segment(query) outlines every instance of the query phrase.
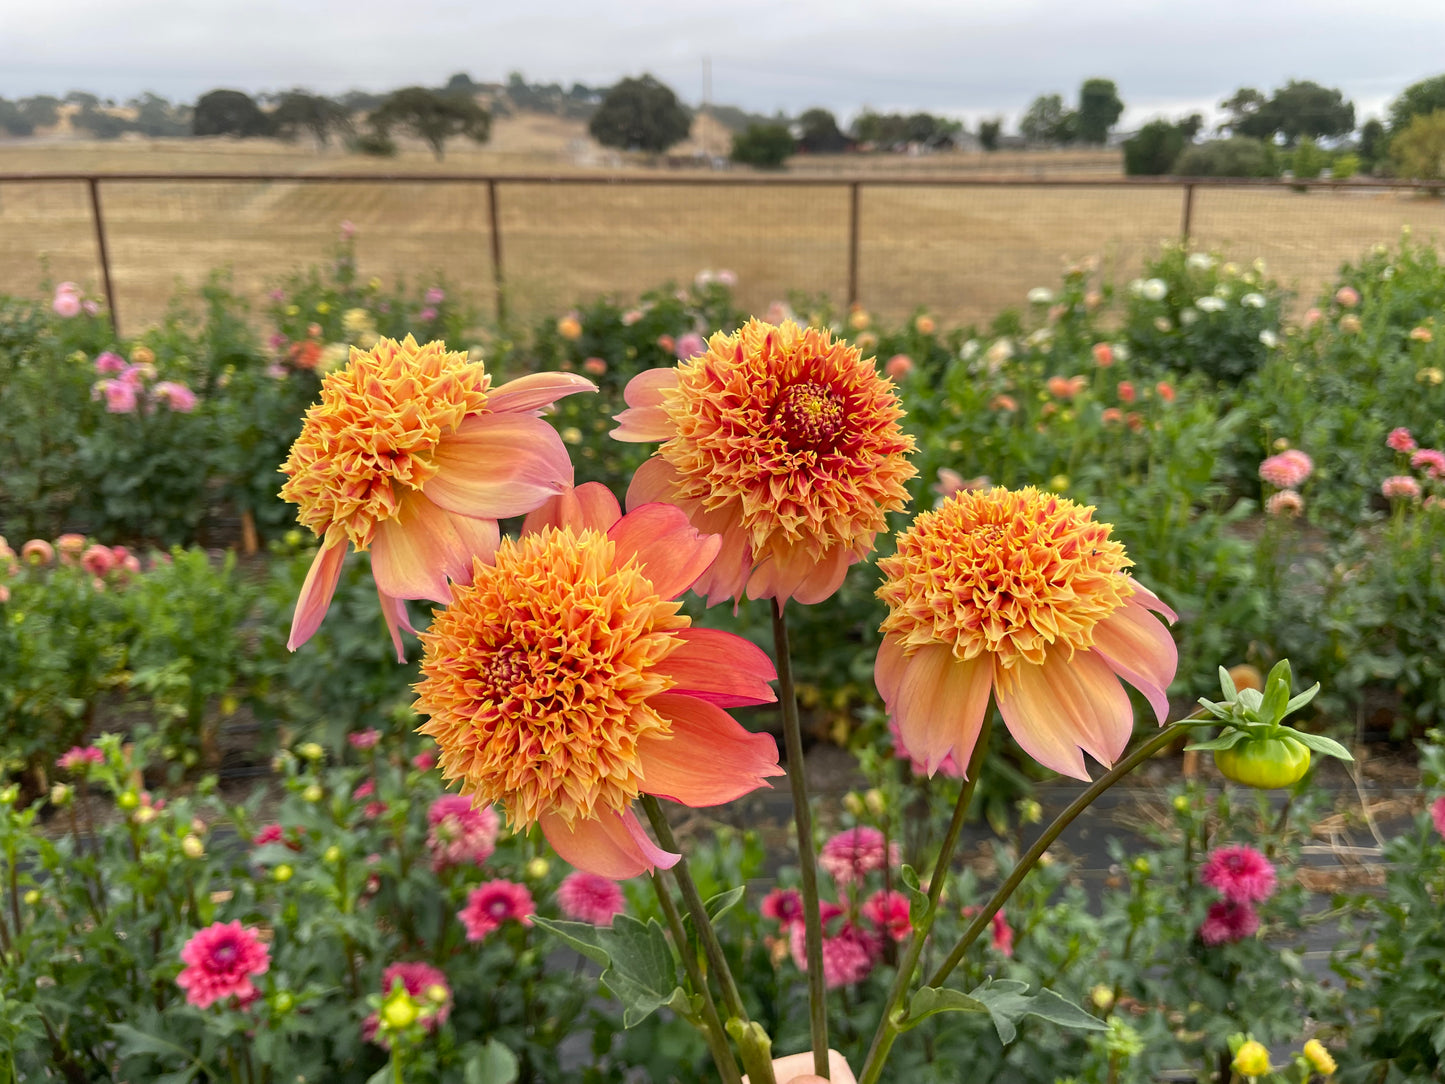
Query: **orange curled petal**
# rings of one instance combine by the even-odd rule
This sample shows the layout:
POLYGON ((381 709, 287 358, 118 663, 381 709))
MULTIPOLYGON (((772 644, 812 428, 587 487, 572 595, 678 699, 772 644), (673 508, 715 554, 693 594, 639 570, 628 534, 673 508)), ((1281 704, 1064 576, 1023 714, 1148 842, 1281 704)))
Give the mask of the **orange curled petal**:
POLYGON ((967 766, 981 729, 992 686, 993 659, 983 654, 965 662, 957 659, 950 648, 938 644, 925 646, 910 656, 903 657, 900 646, 886 637, 875 666, 875 679, 890 715, 897 723, 904 746, 911 755, 924 763, 930 777, 951 752, 959 766, 967 766))
POLYGON ((560 857, 576 868, 614 880, 622 880, 658 868, 671 868, 681 857, 661 849, 646 835, 633 812, 629 809, 621 813, 603 811, 569 826, 559 814, 550 811, 542 814, 540 824, 544 835, 560 857))
POLYGON ((525 414, 489 414, 468 418, 455 432, 440 439, 431 458, 438 471, 421 487, 425 497, 446 510, 471 517, 494 520, 526 514, 572 482, 572 468, 563 441, 549 422, 525 414))
POLYGON ((775 741, 770 735, 751 733, 718 707, 689 696, 667 693, 654 696, 647 703, 672 723, 671 735, 646 734, 637 741, 644 791, 693 807, 704 807, 725 804, 766 785, 765 778, 782 774, 775 741))
POLYGON ((703 628, 687 628, 675 631, 673 635, 682 644, 656 666, 657 671, 670 677, 674 683, 670 691, 703 700, 722 708, 753 705, 777 701, 769 682, 776 681, 776 672, 772 661, 764 651, 742 637, 718 630, 703 628))
POLYGON ((700 534, 689 522, 687 516, 673 505, 654 503, 640 506, 617 521, 606 533, 616 546, 616 563, 619 567, 634 556, 662 599, 675 599, 689 588, 703 574, 716 558, 721 542, 717 536, 700 534))
POLYGON ((568 488, 545 502, 525 517, 521 534, 536 534, 548 528, 570 528, 576 532, 589 528, 605 532, 622 517, 621 509, 614 495, 602 482, 587 482, 580 486, 568 488))
POLYGON ((1144 607, 1136 597, 1131 597, 1123 606, 1093 627, 1094 650, 1104 658, 1114 672, 1145 695, 1162 726, 1168 715, 1169 707, 1166 690, 1177 669, 1177 647, 1167 628, 1144 607))
POLYGON ((348 547, 344 541, 337 541, 322 546, 314 558, 299 595, 287 644, 288 650, 294 651, 311 637, 319 627, 328 609, 336 588, 348 547))
POLYGON ((773 556, 761 562, 748 579, 746 591, 748 599, 771 598, 784 603, 791 598, 802 604, 813 604, 824 600, 837 591, 857 557, 846 545, 837 545, 816 556, 802 549, 776 549, 773 556))
POLYGON ((634 473, 626 494, 626 505, 629 510, 652 502, 675 503, 673 496, 675 492, 676 472, 668 462, 656 456, 644 462, 634 473))
POLYGON ((597 392, 596 385, 580 375, 556 372, 530 374, 510 381, 491 391, 488 405, 493 412, 531 413, 543 410, 553 405, 558 398, 581 392, 597 392))
POLYGON ((1019 663, 998 690, 998 706, 1007 726, 1024 751, 1040 763, 1056 771, 1083 780, 1089 779, 1081 751, 1086 751, 1107 768, 1123 752, 1132 733, 1132 713, 1128 697, 1115 674, 1101 655, 1091 651, 1078 651, 1069 661, 1052 652, 1041 665, 1019 663))
POLYGON ((677 372, 675 368, 661 368, 644 371, 629 381, 624 390, 624 398, 630 408, 615 416, 618 426, 610 435, 615 439, 628 442, 650 442, 667 440, 675 433, 675 426, 663 407, 664 391, 677 387, 677 372))

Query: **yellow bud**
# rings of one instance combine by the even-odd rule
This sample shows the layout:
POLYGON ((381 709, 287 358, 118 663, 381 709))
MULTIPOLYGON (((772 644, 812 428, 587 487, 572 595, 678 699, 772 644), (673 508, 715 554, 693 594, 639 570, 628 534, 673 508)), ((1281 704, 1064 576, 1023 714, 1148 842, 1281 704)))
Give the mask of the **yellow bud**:
POLYGON ((1101 1011, 1107 1011, 1114 1004, 1114 994, 1112 988, 1104 984, 1098 984, 1091 989, 1090 998, 1093 1004, 1101 1011))
POLYGON ((1183 794, 1175 796, 1172 800, 1172 805, 1175 811, 1179 813, 1187 813, 1190 808, 1190 804, 1189 799, 1183 794))
POLYGON ((204 845, 200 838, 193 834, 187 834, 181 842, 181 848, 186 857, 193 859, 198 859, 204 856, 205 852, 204 845))
POLYGON ((74 794, 73 787, 67 784, 57 783, 52 786, 50 793, 50 800, 52 804, 62 807, 69 804, 74 794))
POLYGON ((235 714, 239 707, 239 701, 234 695, 225 695, 220 702, 220 711, 223 716, 229 716, 235 714))
POLYGON ((287 316, 294 316, 298 315, 300 311, 299 306, 293 304, 287 306, 284 311, 287 316))
POLYGON ((1232 1068, 1242 1076, 1257 1077, 1270 1073, 1269 1052, 1262 1044, 1254 1040, 1248 1040, 1240 1046, 1232 1062, 1232 1068))
POLYGON ((1336 1061, 1320 1041, 1316 1039, 1312 1039, 1304 1044, 1302 1054, 1315 1071, 1325 1076, 1333 1074, 1338 1068, 1336 1061))
POLYGON ((388 997, 382 1008, 381 1016, 387 1028, 393 1030, 403 1030, 415 1023, 419 1015, 419 1008, 403 987, 398 986, 397 990, 388 997))
POLYGON ((294 869, 288 864, 283 863, 275 867, 272 872, 273 879, 278 883, 283 884, 288 882, 294 876, 294 869))
POLYGON ((139 796, 134 790, 128 790, 118 795, 117 802, 118 806, 123 810, 133 810, 137 808, 139 804, 139 796))
POLYGON ((325 315, 331 311, 331 307, 328 302, 322 301, 315 306, 315 311, 319 314, 325 315))
POLYGON ((885 796, 878 788, 870 788, 864 795, 865 805, 870 813, 875 816, 881 816, 886 808, 885 796))
POLYGON ((547 859, 539 856, 530 860, 527 865, 525 871, 526 876, 530 879, 539 880, 545 877, 548 873, 550 868, 550 864, 547 859))
POLYGON ((1036 824, 1041 822, 1043 813, 1041 804, 1032 798, 1022 799, 1018 804, 1018 808, 1021 821, 1026 824, 1036 824))
POLYGON ((1048 488, 1051 492, 1058 493, 1063 493, 1067 491, 1070 485, 1070 480, 1067 475, 1059 474, 1052 477, 1048 484, 1048 488))
POLYGON ((40 902, 41 896, 40 892, 34 888, 26 892, 22 898, 24 903, 28 906, 34 907, 40 902))
POLYGON ((327 848, 323 854, 323 861, 329 864, 335 864, 340 861, 342 850, 336 845, 332 845, 327 848))
POLYGON ((850 791, 844 796, 843 803, 846 810, 852 815, 856 817, 861 816, 864 811, 864 804, 860 795, 856 792, 850 791))
POLYGON ((283 540, 288 547, 299 547, 303 540, 303 534, 300 530, 292 529, 284 533, 283 540))
POLYGON ((313 741, 302 743, 296 747, 296 752, 303 758, 314 762, 321 760, 324 756, 324 747, 313 741))
POLYGON ((321 801, 324 796, 324 789, 318 784, 313 783, 309 785, 303 790, 302 795, 304 800, 313 804, 321 801))
POLYGON ((1135 872, 1142 875, 1148 875, 1153 871, 1149 860, 1145 857, 1139 856, 1132 862, 1132 867, 1135 872))
POLYGON ((435 983, 428 986, 424 992, 426 997, 431 1001, 437 1004, 443 1004, 447 1000, 448 992, 446 987, 438 983, 435 983))
POLYGON ((368 282, 368 286, 372 291, 380 290, 383 284, 381 278, 373 276, 368 282))

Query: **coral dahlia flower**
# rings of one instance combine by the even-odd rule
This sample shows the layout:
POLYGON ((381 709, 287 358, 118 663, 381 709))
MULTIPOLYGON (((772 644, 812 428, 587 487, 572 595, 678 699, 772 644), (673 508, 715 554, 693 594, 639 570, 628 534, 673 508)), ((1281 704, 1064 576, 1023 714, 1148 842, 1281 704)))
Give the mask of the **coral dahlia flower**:
POLYGON ((197 932, 180 951, 181 959, 187 965, 177 977, 176 982, 186 994, 187 1001, 195 1007, 205 1008, 217 1001, 234 996, 244 1005, 260 995, 252 981, 252 976, 265 973, 269 968, 269 950, 254 930, 242 926, 239 921, 226 924, 217 923, 197 932))
POLYGON ((904 484, 915 472, 907 459, 914 443, 897 424, 904 413, 891 383, 855 348, 823 331, 786 322, 777 327, 754 319, 733 335, 713 334, 706 352, 672 369, 647 370, 630 381, 624 393, 629 409, 618 415, 614 438, 632 442, 663 441, 659 451, 636 471, 626 496, 629 509, 655 500, 679 506, 697 530, 722 536, 718 560, 693 588, 711 603, 744 597, 816 603, 836 592, 851 565, 868 553, 889 512, 901 509, 908 499, 904 484))
POLYGON ((501 804, 515 830, 537 823, 560 856, 579 869, 620 880, 677 860, 649 839, 631 808, 639 794, 652 794, 693 806, 716 806, 746 794, 781 772, 773 738, 747 731, 721 709, 773 701, 774 665, 760 649, 735 634, 691 627, 676 599, 709 569, 720 540, 697 534, 679 508, 646 504, 623 516, 609 490, 591 482, 548 503, 528 518, 519 540, 503 540, 490 566, 477 561, 471 584, 459 586, 421 638, 425 649, 415 709, 431 718, 418 730, 436 739, 443 776, 479 802, 501 804))
POLYGON ((1133 714, 1120 677, 1143 693, 1162 723, 1168 712, 1167 690, 1177 666, 1177 651, 1168 630, 1149 610, 1175 620, 1174 612, 1124 571, 1131 563, 1108 525, 1092 521, 1093 509, 1031 487, 1014 492, 999 486, 987 491, 958 492, 934 511, 921 513, 899 539, 897 553, 878 562, 886 580, 876 593, 890 607, 875 667, 876 685, 908 751, 933 773, 951 753, 957 765, 967 766, 993 694, 1005 724, 1023 749, 1038 762, 1063 774, 1087 780, 1083 752, 1108 766, 1122 753, 1132 733, 1133 714))
POLYGON ((448 352, 440 341, 419 346, 410 335, 402 342, 382 338, 368 353, 352 347, 349 364, 328 375, 282 470, 288 477, 280 496, 298 505, 298 518, 322 542, 298 599, 288 645, 293 651, 317 630, 332 599, 348 546, 372 552, 372 571, 398 658, 402 657, 399 628, 408 625, 403 599, 422 598, 445 602, 450 596, 449 581, 469 583, 474 556, 489 559, 499 540, 498 519, 528 513, 572 482, 572 471, 565 447, 553 427, 537 415, 564 395, 596 388, 579 375, 534 373, 494 389, 482 364, 468 362, 466 352, 448 352))

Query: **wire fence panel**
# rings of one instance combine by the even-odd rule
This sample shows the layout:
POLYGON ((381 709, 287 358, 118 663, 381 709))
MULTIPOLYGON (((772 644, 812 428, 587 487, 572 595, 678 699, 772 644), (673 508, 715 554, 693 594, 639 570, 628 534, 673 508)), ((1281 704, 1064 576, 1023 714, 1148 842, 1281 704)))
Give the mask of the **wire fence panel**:
POLYGON ((87 186, 82 180, 69 182, 11 182, 0 184, 0 292, 22 296, 35 296, 43 279, 51 282, 74 281, 99 290, 98 255, 87 186))

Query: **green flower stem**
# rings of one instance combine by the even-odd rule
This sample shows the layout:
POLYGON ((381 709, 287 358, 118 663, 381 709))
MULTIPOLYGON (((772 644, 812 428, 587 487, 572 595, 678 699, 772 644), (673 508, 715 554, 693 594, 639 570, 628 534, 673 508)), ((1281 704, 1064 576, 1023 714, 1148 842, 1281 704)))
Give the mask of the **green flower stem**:
POLYGON ((1175 723, 1163 729, 1141 745, 1090 786, 1063 811, 1055 819, 1028 850, 990 899, 979 911, 951 953, 929 979, 928 986, 939 987, 961 961, 969 948, 1048 848, 1069 824, 1101 795, 1140 764, 1168 745, 1189 728, 1181 723, 1175 723))
POLYGON ((892 1044, 900 1032, 890 1024, 894 1014, 900 1012, 935 918, 952 858, 982 767, 991 732, 992 714, 987 712, 967 768, 966 779, 940 850, 929 882, 927 907, 919 923, 915 926, 909 947, 898 968, 893 985, 861 1071, 860 1084, 876 1084, 892 1044))
POLYGON ((677 948, 690 983, 702 1001, 703 1034, 718 1070, 725 1084, 741 1084, 741 1075, 726 1039, 725 1032, 713 998, 687 937, 675 904, 661 876, 654 871, 649 877, 677 948))
POLYGON ((805 928, 805 943, 810 1015, 810 1038, 816 1075, 829 1079, 827 1004, 822 957, 822 933, 811 815, 807 787, 799 716, 791 666, 789 641, 785 615, 781 603, 772 599, 772 621, 787 764, 796 824, 805 928))

